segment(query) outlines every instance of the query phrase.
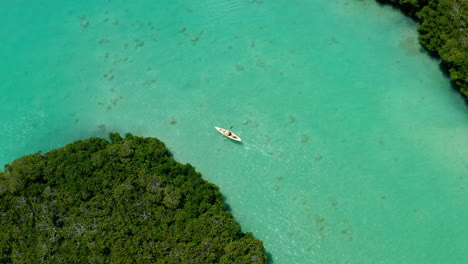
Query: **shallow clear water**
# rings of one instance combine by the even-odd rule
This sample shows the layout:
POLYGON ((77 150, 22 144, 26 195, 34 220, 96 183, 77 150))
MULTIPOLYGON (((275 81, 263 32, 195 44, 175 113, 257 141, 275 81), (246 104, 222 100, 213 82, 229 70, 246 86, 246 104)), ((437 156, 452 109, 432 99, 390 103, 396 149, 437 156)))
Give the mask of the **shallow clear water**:
POLYGON ((0 103, 0 163, 5 164, 23 155, 60 147, 74 140, 106 135, 110 131, 157 137, 165 142, 177 160, 194 165, 207 179, 220 187, 236 219, 242 227, 264 241, 273 263, 467 263, 468 241, 468 118, 466 105, 440 71, 437 61, 422 52, 417 44, 416 24, 391 8, 379 6, 373 1, 285 1, 251 0, 117 1, 36 1, 24 3, 2 1, 0 11, 0 86, 1 92, 0 103), (227 140, 214 130, 213 126, 230 127, 245 141, 240 144, 227 140))

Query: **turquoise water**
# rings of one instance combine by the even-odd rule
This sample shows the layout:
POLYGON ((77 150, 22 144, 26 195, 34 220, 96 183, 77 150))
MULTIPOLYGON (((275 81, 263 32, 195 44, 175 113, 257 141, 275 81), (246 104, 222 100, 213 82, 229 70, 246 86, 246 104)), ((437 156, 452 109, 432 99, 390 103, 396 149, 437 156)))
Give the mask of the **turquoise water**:
POLYGON ((106 136, 109 131, 156 137, 164 141, 177 160, 194 165, 207 179, 220 187, 236 219, 243 228, 263 240, 273 263, 468 263, 468 122, 467 107, 460 96, 450 88, 449 81, 440 71, 437 60, 429 58, 418 46, 415 23, 391 8, 379 6, 372 0, 356 1, 212 0, 120 1, 36 1, 2 1, 0 11, 0 91, 0 146, 0 163, 5 164, 23 155, 60 147, 72 141, 93 136, 106 136), (228 140, 214 130, 213 126, 230 127, 245 140, 241 145, 228 140))

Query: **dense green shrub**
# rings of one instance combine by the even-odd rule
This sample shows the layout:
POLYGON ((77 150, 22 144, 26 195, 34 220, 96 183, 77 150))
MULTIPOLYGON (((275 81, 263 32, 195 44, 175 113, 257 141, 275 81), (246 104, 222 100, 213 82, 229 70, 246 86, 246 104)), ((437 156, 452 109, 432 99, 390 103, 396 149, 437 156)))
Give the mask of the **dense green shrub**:
POLYGON ((440 56, 444 65, 448 68, 451 78, 464 95, 468 97, 468 34, 467 30, 468 16, 468 1, 441 0, 439 1, 432 1, 421 10, 417 15, 421 23, 418 28, 420 35, 419 39, 421 44, 430 51, 435 52, 440 56))
POLYGON ((468 1, 456 0, 377 0, 380 2, 389 2, 401 8, 404 12, 417 19, 420 23, 418 30, 420 35, 419 40, 422 46, 433 53, 438 55, 442 60, 442 64, 448 71, 452 80, 461 93, 468 97, 468 33, 466 32, 468 21, 468 1))
POLYGON ((173 160, 168 153, 163 143, 154 138, 143 138, 127 134, 124 139, 115 133, 110 135, 110 142, 97 138, 76 142, 44 154, 38 153, 20 158, 5 167, 5 171, 0 173, 0 263, 265 263, 267 258, 261 241, 254 238, 251 233, 243 234, 226 207, 218 188, 202 179, 201 175, 189 164, 183 165, 173 160))
POLYGON ((427 5, 430 0, 377 0, 378 2, 385 3, 389 3, 400 8, 403 12, 413 17, 416 17, 416 13, 422 9, 425 5, 427 5))

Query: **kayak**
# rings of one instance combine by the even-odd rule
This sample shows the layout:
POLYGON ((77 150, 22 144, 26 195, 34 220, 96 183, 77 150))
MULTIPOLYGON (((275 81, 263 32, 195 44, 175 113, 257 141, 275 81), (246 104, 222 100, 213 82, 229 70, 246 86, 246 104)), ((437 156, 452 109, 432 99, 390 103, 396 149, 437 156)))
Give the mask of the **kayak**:
POLYGON ((233 140, 238 141, 242 141, 240 137, 237 136, 237 135, 230 131, 229 130, 218 127, 215 126, 215 129, 222 134, 227 137, 233 140))

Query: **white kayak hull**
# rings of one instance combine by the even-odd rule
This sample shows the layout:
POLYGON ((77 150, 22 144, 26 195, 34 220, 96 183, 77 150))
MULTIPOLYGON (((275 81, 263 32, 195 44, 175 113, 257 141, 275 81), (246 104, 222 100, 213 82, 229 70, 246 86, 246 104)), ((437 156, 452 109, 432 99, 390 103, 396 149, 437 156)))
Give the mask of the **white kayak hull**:
POLYGON ((231 139, 235 141, 239 141, 239 142, 243 140, 238 136, 232 132, 228 130, 223 128, 217 127, 215 125, 215 129, 226 137, 231 139), (230 132, 230 134, 228 133, 230 132))

